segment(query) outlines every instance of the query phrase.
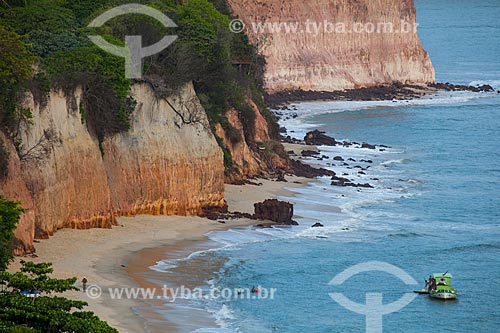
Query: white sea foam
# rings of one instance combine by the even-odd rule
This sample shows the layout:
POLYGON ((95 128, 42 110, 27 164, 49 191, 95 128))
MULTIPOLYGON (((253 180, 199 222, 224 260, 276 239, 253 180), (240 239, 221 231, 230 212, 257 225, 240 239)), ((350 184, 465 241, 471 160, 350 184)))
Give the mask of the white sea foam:
POLYGON ((500 88, 500 80, 477 80, 469 83, 469 85, 474 86, 490 85, 491 86, 496 90, 499 90, 500 88))

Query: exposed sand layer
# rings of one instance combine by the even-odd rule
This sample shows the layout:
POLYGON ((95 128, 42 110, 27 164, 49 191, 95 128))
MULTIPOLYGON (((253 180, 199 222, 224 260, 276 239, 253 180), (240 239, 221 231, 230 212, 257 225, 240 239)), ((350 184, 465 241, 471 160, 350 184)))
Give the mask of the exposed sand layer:
MULTIPOLYGON (((144 321, 134 312, 134 308, 144 306, 143 301, 123 299, 118 300, 110 298, 108 288, 117 287, 124 288, 137 286, 136 281, 129 276, 128 271, 136 270, 138 265, 136 255, 140 250, 162 248, 159 253, 165 253, 165 248, 170 247, 171 251, 193 246, 198 242, 206 241, 205 234, 210 231, 227 229, 255 224, 255 221, 245 219, 230 221, 224 224, 197 217, 155 216, 146 216, 142 215, 132 218, 118 218, 119 226, 109 229, 98 229, 84 230, 62 229, 49 239, 35 243, 37 258, 23 258, 37 262, 53 262, 54 276, 62 278, 78 277, 77 287, 81 286, 81 280, 85 275, 90 286, 96 284, 102 289, 102 296, 93 300, 81 291, 67 292, 65 296, 86 301, 90 304, 86 309, 94 312, 101 318, 122 332, 145 332, 144 321)), ((253 212, 253 203, 283 195, 287 196, 293 193, 283 188, 305 186, 309 180, 295 177, 288 177, 288 183, 265 180, 257 180, 262 186, 250 185, 239 186, 226 184, 226 199, 231 211, 253 212)), ((142 263, 143 268, 155 263, 155 258, 148 258, 149 262, 142 263)), ((20 257, 12 264, 11 269, 18 269, 20 257)), ((164 331, 174 331, 173 327, 164 327, 164 331)))

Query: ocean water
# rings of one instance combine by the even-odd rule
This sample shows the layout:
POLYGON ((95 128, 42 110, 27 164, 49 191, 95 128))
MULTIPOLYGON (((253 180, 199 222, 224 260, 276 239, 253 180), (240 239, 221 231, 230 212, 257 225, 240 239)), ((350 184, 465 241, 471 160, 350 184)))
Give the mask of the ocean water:
MULTIPOLYGON (((412 290, 421 288, 430 273, 450 271, 453 275, 452 283, 459 292, 459 300, 445 303, 420 296, 404 308, 383 317, 384 332, 500 332, 500 93, 442 93, 419 100, 395 102, 329 102, 296 104, 298 118, 282 121, 293 136, 302 137, 309 130, 318 128, 339 139, 391 146, 384 151, 337 147, 321 147, 322 153, 331 157, 326 161, 309 161, 329 168, 335 155, 356 159, 348 165, 332 167, 336 172, 359 183, 371 183, 374 189, 341 188, 331 186, 328 178, 296 191, 296 196, 281 199, 293 201, 300 226, 260 230, 251 228, 210 233, 209 237, 220 244, 220 250, 197 253, 197 260, 225 262, 206 284, 222 288, 245 288, 258 286, 277 289, 274 300, 247 299, 198 302, 192 306, 210 312, 219 328, 199 328, 197 332, 365 332, 365 316, 345 309, 330 298, 329 293, 340 292, 355 302, 363 304, 367 292, 383 293, 384 304, 393 302, 412 290), (419 282, 418 286, 410 286, 386 272, 367 272, 353 276, 340 286, 328 284, 335 276, 351 266, 369 261, 383 261, 401 268, 419 282), (309 228, 316 222, 321 222, 326 228, 309 228), (366 168, 364 176, 356 166, 366 168)), ((416 0, 421 38, 435 65, 438 81, 471 84, 489 83, 500 90, 500 3, 496 0, 470 1, 442 1, 416 0)), ((170 269, 159 262, 155 269, 170 269)))

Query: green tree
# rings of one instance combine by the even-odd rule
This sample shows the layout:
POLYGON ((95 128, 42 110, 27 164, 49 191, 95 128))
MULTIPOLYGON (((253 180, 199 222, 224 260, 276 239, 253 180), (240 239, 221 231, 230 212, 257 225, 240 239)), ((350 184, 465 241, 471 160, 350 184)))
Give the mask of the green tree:
POLYGON ((78 290, 74 285, 76 278, 64 279, 56 279, 49 276, 53 271, 51 263, 36 263, 21 261, 22 267, 19 272, 11 273, 6 271, 8 263, 12 260, 11 243, 15 227, 19 220, 20 216, 24 211, 19 202, 9 201, 0 196, 0 294, 0 332, 25 332, 50 333, 61 332, 84 333, 114 333, 118 331, 99 319, 94 313, 82 310, 88 303, 76 300, 70 300, 56 294, 70 290, 78 290), (29 297, 21 292, 26 291, 38 294, 38 297, 29 297))
POLYGON ((22 84, 32 76, 32 58, 29 54, 25 45, 18 34, 5 27, 0 24, 0 128, 11 134, 15 132, 20 119, 25 115, 23 109, 18 106, 21 89, 22 84))
POLYGON ((20 271, 15 273, 0 272, 0 281, 8 289, 0 294, 0 331, 8 332, 17 327, 24 327, 31 328, 33 332, 47 332, 100 333, 112 333, 119 332, 100 319, 91 312, 82 310, 87 304, 86 302, 67 299, 63 297, 52 295, 70 290, 78 290, 74 285, 76 278, 64 279, 56 279, 49 277, 53 270, 50 263, 36 263, 21 261, 22 267, 20 271), (29 297, 20 291, 26 291, 39 295, 36 297, 29 297))
POLYGON ((14 84, 30 77, 32 69, 31 71, 32 60, 29 55, 25 45, 22 41, 19 35, 3 25, 0 25, 0 80, 6 83, 14 84))
POLYGON ((0 271, 4 271, 13 258, 11 248, 11 241, 14 236, 14 230, 19 220, 20 216, 24 211, 19 202, 15 202, 7 200, 2 196, 0 196, 0 271))

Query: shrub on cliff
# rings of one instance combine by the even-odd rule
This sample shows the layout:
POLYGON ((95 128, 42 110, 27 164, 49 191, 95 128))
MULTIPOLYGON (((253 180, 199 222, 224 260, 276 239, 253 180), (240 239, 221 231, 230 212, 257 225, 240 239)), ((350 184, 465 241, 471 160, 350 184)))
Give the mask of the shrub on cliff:
POLYGON ((19 106, 19 102, 25 82, 31 77, 32 67, 31 69, 33 59, 29 54, 26 46, 23 42, 20 36, 9 27, 3 26, 0 21, 0 130, 10 134, 16 132, 23 110, 19 106))
POLYGON ((82 107, 81 111, 85 110, 84 118, 95 131, 101 143, 105 136, 114 134, 129 129, 130 116, 135 106, 135 102, 129 97, 129 93, 132 81, 124 77, 125 68, 123 60, 106 53, 95 45, 89 45, 51 53, 44 61, 46 70, 55 87, 63 89, 70 97, 72 91, 78 87, 82 89, 82 107))

